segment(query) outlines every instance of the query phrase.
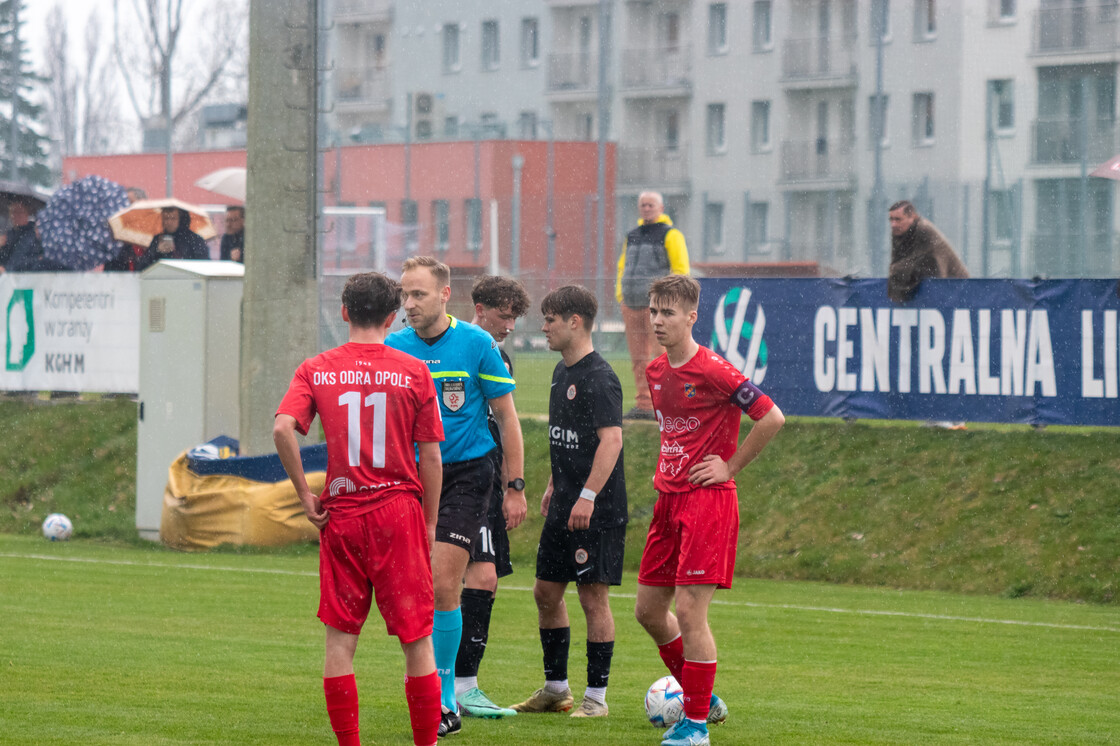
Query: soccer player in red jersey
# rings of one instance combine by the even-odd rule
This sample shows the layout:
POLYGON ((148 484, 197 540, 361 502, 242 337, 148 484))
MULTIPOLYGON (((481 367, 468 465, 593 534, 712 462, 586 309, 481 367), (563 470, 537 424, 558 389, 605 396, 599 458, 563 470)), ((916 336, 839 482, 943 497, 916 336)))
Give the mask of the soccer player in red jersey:
POLYGON ((324 690, 329 718, 340 746, 360 746, 358 699, 353 664, 358 638, 374 597, 389 634, 398 636, 405 655, 405 691, 416 746, 434 746, 440 721, 440 680, 436 672, 432 641, 434 594, 429 555, 434 539, 442 476, 440 444, 444 436, 433 379, 423 362, 382 344, 401 304, 401 285, 377 272, 350 276, 342 293, 342 317, 349 325, 349 342, 301 363, 275 417, 274 436, 277 452, 309 519, 320 531, 320 603, 318 615, 326 626, 324 690), (312 495, 306 480, 295 432, 305 434, 318 414, 328 447, 326 486, 321 496, 312 495))
POLYGON ((726 705, 712 693, 716 669, 716 645, 708 623, 708 609, 717 588, 730 588, 733 577, 739 521, 735 475, 754 460, 784 424, 784 416, 772 400, 722 357, 693 341, 691 330, 697 319, 700 284, 689 276, 671 275, 653 282, 648 295, 653 333, 666 352, 648 365, 646 374, 661 435, 661 448, 654 485, 658 495, 640 566, 635 615, 654 640, 669 671, 680 682, 684 695, 684 717, 665 734, 661 746, 708 746, 708 723, 726 720, 726 705), (755 423, 741 444, 738 440, 741 416, 745 412, 755 423), (670 610, 675 600, 676 615, 670 610))

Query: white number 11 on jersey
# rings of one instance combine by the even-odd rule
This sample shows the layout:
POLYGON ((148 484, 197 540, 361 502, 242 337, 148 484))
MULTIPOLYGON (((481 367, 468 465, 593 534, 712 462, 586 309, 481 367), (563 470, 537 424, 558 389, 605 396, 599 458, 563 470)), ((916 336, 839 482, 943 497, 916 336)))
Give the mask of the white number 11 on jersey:
MULTIPOLYGON (((372 438, 371 458, 373 468, 385 468, 386 432, 386 416, 387 394, 383 392, 374 392, 365 397, 364 406, 372 408, 372 438)), ((339 395, 339 405, 347 407, 348 464, 354 468, 360 465, 362 433, 362 406, 361 393, 357 391, 350 391, 339 395)))

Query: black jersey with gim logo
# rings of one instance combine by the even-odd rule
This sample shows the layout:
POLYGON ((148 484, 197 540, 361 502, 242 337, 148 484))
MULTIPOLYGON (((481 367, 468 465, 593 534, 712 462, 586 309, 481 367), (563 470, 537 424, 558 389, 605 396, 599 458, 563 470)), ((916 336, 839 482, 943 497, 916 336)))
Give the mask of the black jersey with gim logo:
MULTIPOLYGON (((552 481, 554 490, 546 521, 566 525, 571 511, 590 473, 599 442, 598 429, 606 427, 622 427, 622 391, 619 379, 609 364, 599 353, 593 351, 569 368, 561 360, 554 369, 549 402, 549 433, 552 481)), ((602 529, 623 526, 628 521, 627 502, 621 451, 611 475, 598 494, 591 520, 591 529, 602 529)))

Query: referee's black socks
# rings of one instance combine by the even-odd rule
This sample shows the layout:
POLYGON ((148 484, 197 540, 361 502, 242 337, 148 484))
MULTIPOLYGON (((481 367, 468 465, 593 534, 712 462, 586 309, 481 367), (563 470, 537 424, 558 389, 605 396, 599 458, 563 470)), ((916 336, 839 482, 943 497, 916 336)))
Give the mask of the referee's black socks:
POLYGON ((490 591, 470 588, 463 588, 460 604, 463 623, 462 635, 455 666, 455 676, 459 678, 468 677, 477 677, 481 662, 486 648, 494 597, 490 591))

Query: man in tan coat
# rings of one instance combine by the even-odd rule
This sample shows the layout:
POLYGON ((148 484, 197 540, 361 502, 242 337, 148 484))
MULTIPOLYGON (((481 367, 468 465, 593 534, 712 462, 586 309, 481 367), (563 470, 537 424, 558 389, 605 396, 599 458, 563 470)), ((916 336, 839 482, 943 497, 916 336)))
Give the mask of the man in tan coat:
POLYGON ((887 293, 892 301, 901 303, 911 299, 924 278, 969 278, 968 271, 947 240, 933 224, 920 216, 911 202, 903 200, 895 203, 888 209, 892 236, 892 252, 888 278, 887 293))
MULTIPOLYGON (((969 278, 968 271, 947 240, 931 222, 922 218, 912 204, 906 200, 897 202, 888 209, 892 236, 892 254, 888 277, 887 292, 890 299, 898 303, 909 301, 913 297, 922 281, 928 278, 969 278)), ((962 430, 966 427, 964 422, 940 421, 927 421, 927 426, 953 430, 962 430)))

